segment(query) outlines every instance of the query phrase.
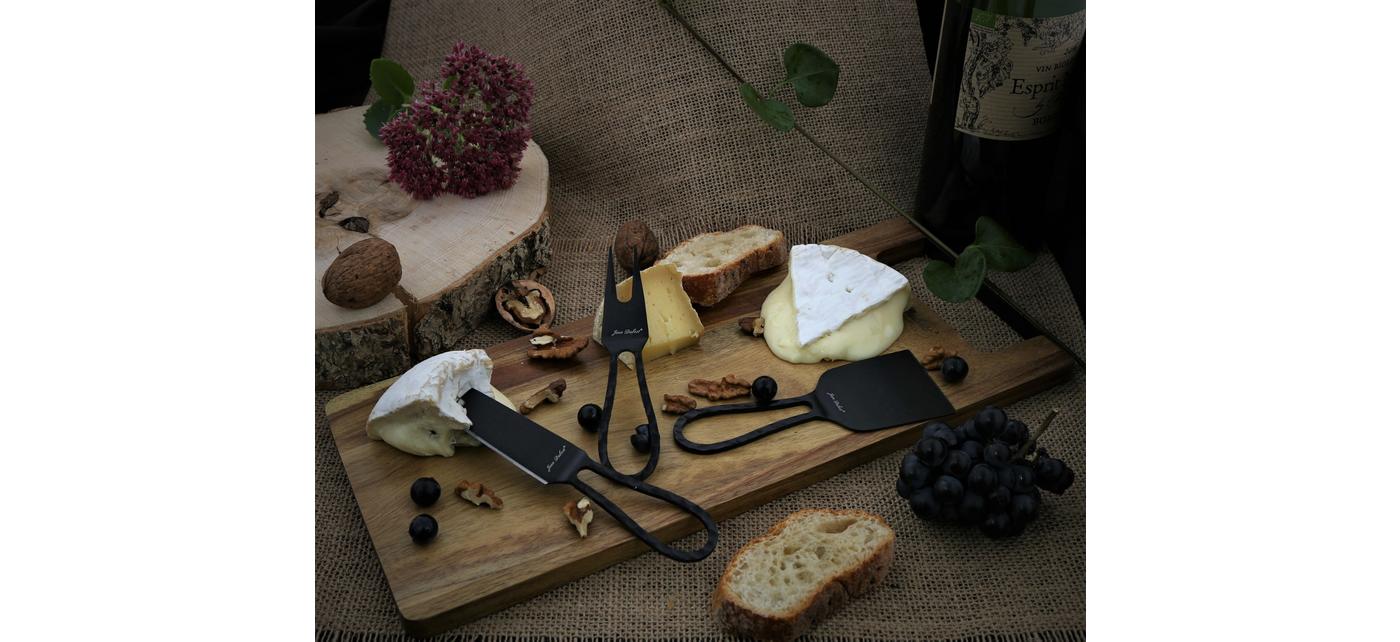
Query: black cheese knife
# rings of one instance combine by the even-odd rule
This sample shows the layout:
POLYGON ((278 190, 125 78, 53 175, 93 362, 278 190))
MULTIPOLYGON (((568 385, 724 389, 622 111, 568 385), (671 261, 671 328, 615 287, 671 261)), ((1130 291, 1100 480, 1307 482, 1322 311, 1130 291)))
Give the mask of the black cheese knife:
POLYGON ((676 442, 683 450, 703 454, 716 453, 732 449, 794 426, 817 419, 827 420, 853 431, 874 431, 953 414, 955 409, 908 349, 832 368, 823 373, 814 391, 801 396, 763 402, 720 405, 691 410, 676 419, 673 435, 676 442), (716 443, 700 444, 686 438, 683 431, 688 424, 705 417, 778 409, 800 405, 811 407, 808 412, 779 420, 737 437, 716 443))
POLYGON ((545 428, 503 405, 491 397, 472 389, 461 400, 472 423, 469 432, 481 442, 544 485, 565 483, 574 487, 616 519, 636 537, 661 554, 681 562, 695 562, 705 559, 716 547, 718 535, 716 524, 705 510, 692 502, 671 492, 622 474, 589 458, 581 449, 545 428), (577 477, 580 470, 588 470, 632 490, 667 502, 688 512, 703 524, 707 532, 707 541, 700 549, 693 551, 675 549, 661 542, 638 524, 619 507, 577 477))

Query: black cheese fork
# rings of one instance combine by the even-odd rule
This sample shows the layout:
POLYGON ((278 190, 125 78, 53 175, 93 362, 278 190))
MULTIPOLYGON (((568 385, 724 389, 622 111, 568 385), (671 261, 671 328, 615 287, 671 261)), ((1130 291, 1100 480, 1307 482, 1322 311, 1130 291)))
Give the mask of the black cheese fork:
POLYGON ((614 254, 610 247, 608 254, 601 334, 601 343, 610 353, 609 375, 605 399, 598 428, 598 443, 599 461, 607 468, 616 470, 610 461, 607 438, 617 382, 619 358, 623 353, 631 352, 634 358, 635 370, 642 403, 648 420, 646 424, 649 448, 648 461, 640 471, 629 476, 642 481, 653 473, 659 461, 660 447, 659 429, 645 380, 642 351, 649 337, 644 291, 639 266, 634 259, 632 274, 632 290, 630 300, 624 303, 618 299, 614 270, 614 254))

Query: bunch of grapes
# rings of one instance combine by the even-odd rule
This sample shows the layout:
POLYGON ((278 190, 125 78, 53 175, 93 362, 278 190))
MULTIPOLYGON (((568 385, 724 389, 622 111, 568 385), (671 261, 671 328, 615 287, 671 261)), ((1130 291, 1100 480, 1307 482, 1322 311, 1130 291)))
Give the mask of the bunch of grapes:
MULTIPOLYGON (((920 440, 901 463, 896 489, 899 495, 909 501, 912 511, 923 520, 938 520, 977 527, 991 539, 1020 535, 1039 513, 1042 490, 1061 495, 1074 481, 1074 472, 1061 460, 1050 456, 1044 448, 1035 448, 1035 442, 1026 424, 1008 417, 1001 408, 990 406, 956 428, 940 422, 925 424, 920 440)), ((1041 427, 1041 433, 1053 418, 1053 413, 1041 427)))

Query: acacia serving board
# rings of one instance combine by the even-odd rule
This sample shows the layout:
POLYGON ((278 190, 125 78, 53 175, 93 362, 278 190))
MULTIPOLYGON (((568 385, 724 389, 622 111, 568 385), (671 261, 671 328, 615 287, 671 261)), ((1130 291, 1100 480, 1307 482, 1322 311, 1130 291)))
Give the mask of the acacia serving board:
MULTIPOLYGON (((325 407, 338 449, 407 631, 427 636, 480 617, 626 559, 651 551, 599 509, 588 537, 581 540, 562 514, 562 506, 579 495, 568 486, 542 486, 487 448, 459 448, 456 457, 416 457, 367 438, 364 428, 371 407, 392 379, 333 398, 325 407), (470 505, 451 494, 461 478, 487 484, 504 500, 504 509, 495 511, 470 505), (443 497, 431 508, 421 509, 409 501, 408 490, 414 478, 433 476, 444 486, 443 497), (413 545, 407 534, 408 523, 420 511, 432 514, 440 524, 439 537, 428 546, 413 545)), ((689 379, 769 375, 777 381, 780 397, 808 392, 831 363, 794 365, 772 356, 762 339, 744 335, 737 328, 737 318, 756 314, 768 292, 783 279, 785 267, 754 276, 718 306, 700 311, 707 330, 698 346, 646 363, 648 385, 657 408, 662 440, 660 463, 649 482, 690 498, 721 520, 913 443, 918 433, 917 425, 860 434, 823 421, 811 422, 726 453, 699 455, 681 451, 669 437, 675 417, 658 412, 663 393, 684 393, 689 379)), ((1043 338, 1027 339, 998 352, 976 352, 926 306, 916 305, 891 351, 910 349, 918 355, 937 344, 958 352, 970 363, 970 375, 960 384, 940 384, 961 418, 988 404, 1016 400, 1066 379, 1073 368, 1070 357, 1043 338)), ((556 378, 565 378, 568 387, 561 403, 543 405, 529 417, 596 456, 596 437, 579 428, 574 417, 581 404, 602 402, 607 379, 607 352, 595 343, 573 360, 562 362, 528 360, 524 337, 487 349, 495 364, 493 383, 518 403, 556 378)), ((593 477, 586 478, 659 538, 669 541, 699 530, 701 526, 678 510, 593 477)), ((903 220, 893 220, 829 241, 891 263, 918 255, 922 237, 903 220)), ((626 473, 638 470, 646 460, 627 443, 632 427, 645 421, 632 371, 622 368, 609 442, 613 463, 626 473)), ((693 440, 709 442, 732 437, 769 421, 805 410, 800 407, 753 415, 709 419, 690 430, 693 440)), ((557 329, 563 335, 588 336, 593 321, 589 316, 557 329)))

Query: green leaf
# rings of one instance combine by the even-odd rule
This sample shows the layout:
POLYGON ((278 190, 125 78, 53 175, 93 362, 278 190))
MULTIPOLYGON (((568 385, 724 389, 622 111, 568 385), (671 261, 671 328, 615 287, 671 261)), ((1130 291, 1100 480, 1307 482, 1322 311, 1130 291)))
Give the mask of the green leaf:
POLYGON ((390 103, 385 99, 381 98, 371 105, 365 114, 364 120, 367 130, 378 140, 381 127, 391 120, 404 108, 402 105, 390 103))
POLYGON ((396 106, 408 101, 414 92, 414 82, 412 77, 400 64, 388 59, 380 58, 372 61, 370 65, 370 76, 373 89, 383 99, 396 106))
POLYGON ((985 256, 988 268, 996 271, 1015 272, 1028 266, 1035 260, 1035 255, 1019 244, 1004 228, 991 218, 983 216, 978 219, 975 226, 975 240, 973 245, 979 248, 985 256))
POLYGON ((798 101, 803 105, 809 107, 820 107, 831 101, 836 91, 840 66, 818 48, 802 42, 798 42, 788 46, 783 55, 783 62, 788 74, 786 81, 792 84, 798 101))
POLYGON ((765 123, 782 132, 790 131, 795 125, 794 117, 789 107, 780 101, 772 99, 763 99, 753 87, 747 83, 740 86, 740 93, 743 100, 765 123))
POLYGON ((949 302, 961 302, 971 299, 979 290, 988 265, 984 255, 976 246, 968 246, 952 266, 943 261, 930 261, 925 267, 923 276, 925 283, 934 295, 949 302))

